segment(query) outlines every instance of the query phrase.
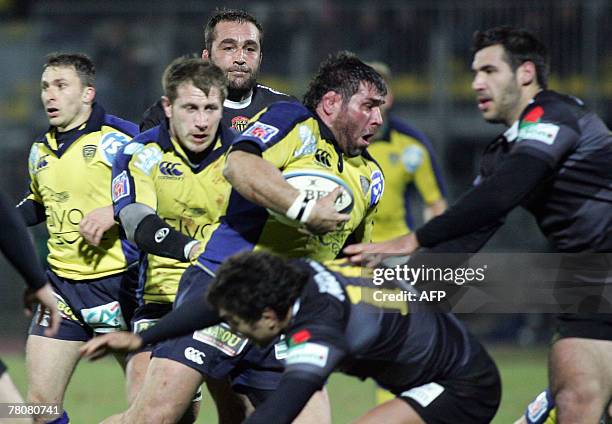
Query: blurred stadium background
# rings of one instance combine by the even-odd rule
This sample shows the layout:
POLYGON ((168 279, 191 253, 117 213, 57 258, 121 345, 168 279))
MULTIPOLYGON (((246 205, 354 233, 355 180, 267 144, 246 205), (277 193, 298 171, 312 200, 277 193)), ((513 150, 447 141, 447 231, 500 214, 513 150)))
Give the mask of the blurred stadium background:
MULTIPOLYGON (((475 0, 382 0, 374 1, 304 0, 297 2, 270 0, 212 2, 204 0, 40 0, 0 0, 0 186, 18 202, 27 187, 27 154, 33 137, 47 129, 39 98, 39 79, 45 54, 54 51, 84 51, 96 62, 98 99, 109 112, 138 122, 143 111, 161 95, 160 76, 167 63, 178 55, 193 52, 200 53, 203 45, 203 26, 214 7, 240 7, 251 11, 265 28, 264 53, 260 82, 300 97, 311 75, 326 54, 342 49, 352 50, 367 60, 379 60, 389 63, 394 76, 395 112, 428 134, 439 156, 452 202, 470 183, 477 169, 480 151, 502 128, 482 122, 470 88, 470 44, 472 32, 502 23, 532 29, 551 48, 552 88, 579 96, 608 122, 612 123, 612 23, 612 3, 606 0, 475 0)), ((505 393, 525 390, 525 400, 519 399, 520 408, 545 382, 545 355, 539 346, 545 345, 550 338, 550 317, 538 315, 463 316, 475 333, 490 343, 503 343, 504 347, 495 349, 507 378, 516 380, 516 386, 505 386, 505 393), (524 386, 531 375, 535 387, 524 386)), ((21 312, 21 282, 1 258, 0 267, 4 280, 0 287, 0 351, 20 352, 27 324, 21 312)), ((512 214, 507 224, 486 248, 491 251, 545 251, 548 247, 529 216, 519 211, 512 214)), ((44 228, 34 232, 42 254, 45 240, 44 228)), ((11 357, 19 380, 22 367, 18 355, 11 357)), ((364 404, 348 396, 339 404, 347 408, 353 403, 364 404)), ((70 391, 81 404, 80 383, 70 391)), ((351 385, 341 380, 339 393, 351 385)), ((98 381, 97 373, 83 379, 98 381)))

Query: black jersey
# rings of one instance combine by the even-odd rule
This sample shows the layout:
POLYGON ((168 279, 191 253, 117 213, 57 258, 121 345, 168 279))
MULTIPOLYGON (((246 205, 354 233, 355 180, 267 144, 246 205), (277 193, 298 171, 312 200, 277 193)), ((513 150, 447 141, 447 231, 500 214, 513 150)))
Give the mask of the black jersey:
POLYGON ((387 302, 381 297, 385 294, 398 296, 405 292, 396 285, 374 287, 371 279, 360 277, 361 271, 355 267, 325 266, 313 261, 298 261, 312 273, 310 280, 293 308, 293 316, 286 332, 289 347, 284 370, 288 375, 295 372, 324 380, 335 370, 364 379, 370 377, 383 387, 396 394, 413 387, 461 374, 482 349, 479 344, 452 314, 429 311, 417 302, 387 302))
POLYGON ((538 93, 521 115, 518 121, 489 145, 484 152, 481 169, 481 178, 488 178, 503 161, 516 154, 526 154, 547 162, 553 171, 546 179, 540 182, 523 201, 523 206, 534 215, 541 230, 557 249, 564 252, 591 251, 612 251, 612 136, 610 131, 598 116, 586 108, 580 100, 546 90, 538 93))
MULTIPOLYGON (((256 114, 266 107, 275 102, 280 101, 297 101, 295 98, 260 84, 257 84, 248 98, 240 102, 236 102, 226 99, 224 103, 222 123, 238 132, 242 132, 246 127, 249 120, 256 114)), ((146 110, 140 125, 141 132, 161 124, 166 118, 161 99, 146 110)))

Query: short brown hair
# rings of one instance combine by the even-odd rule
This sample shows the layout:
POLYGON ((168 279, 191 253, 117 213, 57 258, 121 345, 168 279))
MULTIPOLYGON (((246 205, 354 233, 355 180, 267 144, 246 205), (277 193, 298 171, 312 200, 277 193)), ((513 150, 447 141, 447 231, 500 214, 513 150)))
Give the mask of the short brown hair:
POLYGON ((264 32, 260 23, 252 15, 245 11, 240 9, 229 9, 223 8, 221 9, 216 9, 214 14, 210 18, 205 27, 204 33, 205 41, 205 47, 209 52, 212 48, 212 44, 215 38, 215 28, 218 23, 225 22, 252 23, 257 29, 259 33, 259 40, 260 50, 262 48, 264 32))
POLYGON ((183 83, 190 82, 197 88, 201 90, 208 96, 211 88, 215 87, 219 89, 223 102, 227 96, 227 90, 228 81, 223 71, 217 66, 208 61, 198 58, 182 56, 176 59, 164 71, 162 83, 165 95, 169 99, 172 104, 177 97, 177 87, 183 83))
POLYGON ((87 87, 95 87, 95 81, 96 71, 93 62, 90 57, 82 53, 56 53, 47 54, 45 63, 43 66, 43 71, 49 67, 73 67, 75 70, 82 84, 87 87))

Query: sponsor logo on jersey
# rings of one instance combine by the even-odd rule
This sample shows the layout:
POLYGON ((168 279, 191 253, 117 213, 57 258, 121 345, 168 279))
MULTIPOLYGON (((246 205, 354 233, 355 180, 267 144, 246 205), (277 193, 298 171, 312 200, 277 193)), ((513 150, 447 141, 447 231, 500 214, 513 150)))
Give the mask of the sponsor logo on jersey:
POLYGON ((413 173, 417 170, 423 161, 424 157, 422 150, 416 146, 410 146, 405 149, 402 153, 402 163, 407 172, 413 173))
POLYGON ((240 133, 244 131, 246 128, 248 124, 249 120, 249 118, 244 116, 237 116, 231 119, 231 127, 240 133))
POLYGON ((51 201, 58 203, 63 203, 67 202, 70 198, 70 193, 66 191, 58 192, 54 191, 54 190, 47 186, 42 186, 41 189, 42 192, 47 192, 49 197, 51 201))
POLYGON ((560 127, 557 125, 549 123, 532 123, 534 124, 521 125, 519 129, 517 143, 526 140, 533 140, 541 142, 551 146, 554 142, 559 131, 560 127))
POLYGON ((289 341, 290 346, 292 346, 303 343, 307 342, 311 338, 311 334, 307 329, 303 329, 294 334, 290 339, 290 343, 289 341))
POLYGON ((106 134, 105 134, 100 142, 100 147, 103 157, 108 164, 112 165, 117 154, 123 146, 131 140, 127 136, 121 133, 117 132, 111 132, 106 134))
POLYGON ((137 152, 144 148, 144 146, 142 143, 134 142, 129 142, 125 147, 123 151, 123 154, 128 155, 132 155, 137 152))
POLYGON ((170 229, 168 228, 161 228, 155 232, 154 237, 156 243, 161 243, 167 237, 170 232, 170 229))
POLYGON ((178 169, 178 167, 182 164, 178 163, 174 163, 166 161, 164 161, 159 164, 159 169, 161 174, 165 176, 174 177, 178 177, 183 175, 183 172, 178 169))
POLYGON ((537 396, 527 407, 527 415, 530 422, 538 422, 549 410, 549 404, 546 391, 544 391, 537 396))
POLYGON ((237 335, 231 331, 227 324, 220 324, 218 325, 194 332, 193 338, 203 343, 216 348, 231 357, 238 355, 243 350, 247 343, 248 339, 237 335))
POLYGON ((112 199, 114 203, 122 198, 127 197, 130 193, 130 189, 129 180, 127 175, 127 171, 123 171, 112 180, 112 199))
POLYGON ((286 362, 287 365, 298 364, 308 364, 323 368, 327 363, 329 352, 329 347, 315 343, 306 342, 293 346, 289 346, 286 362))
POLYGON ((322 149, 317 149, 315 155, 315 162, 322 166, 327 168, 331 168, 331 157, 330 153, 322 149))
POLYGON ((203 358, 206 356, 204 353, 192 347, 187 347, 184 352, 184 354, 185 358, 197 364, 202 365, 204 362, 203 358))
POLYGON ((84 160, 88 163, 92 161, 95 156, 97 150, 97 146, 95 145, 85 145, 82 150, 82 155, 84 160))
POLYGON ((285 340, 284 339, 284 335, 281 335, 281 340, 277 343, 274 345, 275 353, 275 358, 278 360, 285 360, 288 354, 288 346, 285 340))
POLYGON ((163 155, 161 151, 155 146, 151 145, 140 150, 135 156, 135 161, 134 166, 142 171, 147 175, 150 175, 152 171, 155 167, 161 160, 163 155))
POLYGON ((413 399, 418 402, 421 406, 426 407, 432 402, 441 394, 444 392, 445 388, 437 383, 433 382, 417 387, 413 388, 400 394, 400 397, 408 397, 413 399))
POLYGON ((133 332, 136 333, 140 333, 149 328, 153 327, 160 319, 139 319, 133 323, 133 332))
POLYGON ((370 182, 366 177, 361 175, 360 178, 360 184, 362 191, 364 195, 367 194, 368 191, 370 187, 370 182))
POLYGON ((257 121, 246 130, 243 135, 256 138, 260 140, 264 143, 269 142, 279 131, 279 129, 273 126, 257 121))
POLYGON ((206 210, 204 208, 196 207, 192 207, 178 199, 174 198, 174 202, 182 208, 180 215, 191 218, 196 218, 202 216, 206 214, 206 210))
POLYGON ((380 200, 383 194, 384 190, 384 179, 382 174, 380 170, 376 170, 372 173, 370 178, 372 182, 371 186, 371 190, 370 207, 376 205, 380 200))
POLYGON ((300 148, 294 152, 294 157, 298 157, 306 155, 315 153, 317 144, 316 139, 314 135, 309 127, 305 125, 300 125, 298 128, 298 133, 302 144, 300 148))
POLYGON ((81 313, 85 322, 94 329, 97 333, 107 333, 127 329, 126 323, 122 315, 121 307, 118 301, 114 301, 109 303, 89 308, 81 309, 81 313))

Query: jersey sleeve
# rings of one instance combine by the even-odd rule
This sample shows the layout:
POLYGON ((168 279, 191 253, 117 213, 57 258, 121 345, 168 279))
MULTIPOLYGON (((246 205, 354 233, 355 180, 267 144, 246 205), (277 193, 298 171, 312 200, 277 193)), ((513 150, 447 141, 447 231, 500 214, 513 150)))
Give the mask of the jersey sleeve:
POLYGON ((282 169, 291 159, 295 150, 301 146, 300 136, 296 132, 296 125, 312 116, 308 110, 300 104, 289 102, 278 102, 263 111, 253 119, 245 131, 234 140, 233 145, 248 142, 254 144, 261 150, 263 158, 274 164, 277 168, 282 169))
POLYGON ((141 203, 156 211, 157 207, 157 197, 154 179, 158 165, 162 159, 163 153, 160 147, 154 143, 143 144, 137 140, 126 145, 119 153, 113 165, 112 172, 112 197, 115 217, 118 217, 121 210, 128 205, 134 203, 141 203))
POLYGON ((43 203, 42 197, 39 191, 38 183, 36 177, 36 171, 39 164, 45 159, 40 157, 40 155, 37 143, 34 143, 31 148, 28 161, 28 171, 30 180, 29 189, 29 193, 24 200, 32 200, 42 205, 43 203))
POLYGON ((525 153, 546 161, 550 165, 554 167, 565 157, 566 153, 575 147, 580 135, 577 119, 563 103, 550 101, 541 103, 535 102, 527 107, 519 122, 518 134, 515 147, 511 153, 525 153))

